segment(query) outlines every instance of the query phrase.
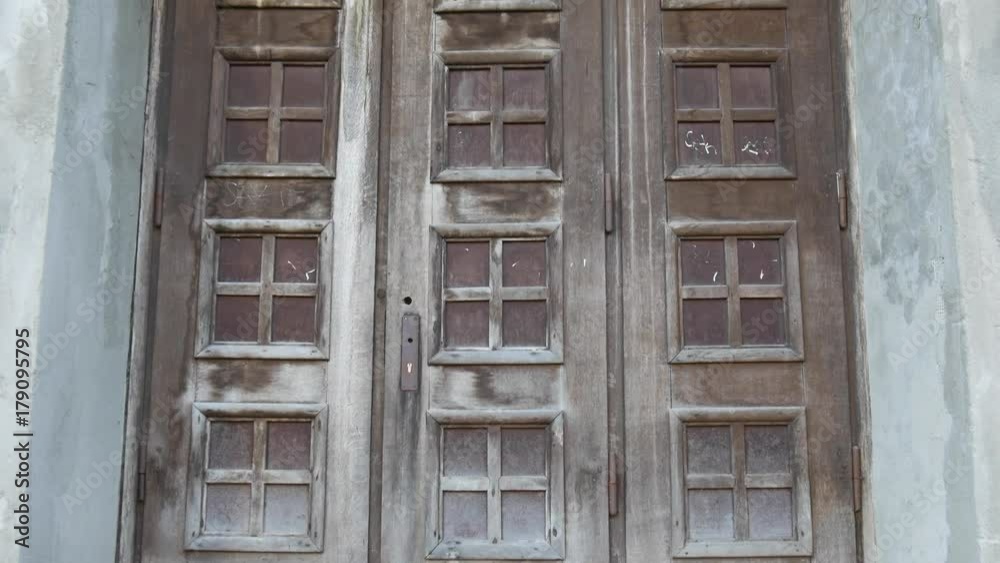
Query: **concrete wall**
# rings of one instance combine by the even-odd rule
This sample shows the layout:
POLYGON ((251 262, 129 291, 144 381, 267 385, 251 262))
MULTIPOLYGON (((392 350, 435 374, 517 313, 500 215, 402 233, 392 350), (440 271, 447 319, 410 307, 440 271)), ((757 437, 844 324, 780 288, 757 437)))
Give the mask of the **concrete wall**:
MULTIPOLYGON (((5 309, 0 322, 4 345, 11 348, 14 327, 30 327, 38 360, 33 390, 30 549, 14 548, 10 516, 11 416, 0 420, 0 450, 5 459, 0 502, 0 557, 1 561, 108 563, 114 561, 120 489, 120 468, 134 267, 151 8, 149 0, 4 0, 0 6, 0 97, 3 101, 0 119, 4 150, 0 152, 0 175, 7 184, 0 190, 0 265, 0 285, 5 309)), ((5 370, 0 395, 6 414, 14 386, 5 370)))
POLYGON ((998 430, 996 371, 1000 363, 1000 211, 1000 137, 1000 106, 995 95, 1000 84, 1000 5, 994 0, 849 0, 847 20, 849 93, 852 124, 852 225, 858 259, 859 340, 867 344, 861 363, 868 380, 861 393, 871 440, 866 449, 868 468, 865 527, 866 561, 965 563, 1000 561, 1000 500, 991 479, 1000 469, 998 430))

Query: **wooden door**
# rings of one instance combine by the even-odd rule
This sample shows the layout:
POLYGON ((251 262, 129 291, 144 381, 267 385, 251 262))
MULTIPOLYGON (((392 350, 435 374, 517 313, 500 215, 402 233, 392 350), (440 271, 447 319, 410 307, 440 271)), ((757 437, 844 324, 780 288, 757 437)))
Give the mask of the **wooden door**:
POLYGON ((627 476, 626 547, 630 561, 807 561, 841 563, 855 560, 849 404, 838 201, 835 177, 837 166, 829 24, 833 8, 825 1, 722 0, 648 0, 622 4, 624 58, 621 97, 625 136, 622 141, 624 358, 627 476))
POLYGON ((355 562, 365 560, 368 506, 371 335, 373 330, 377 111, 368 101, 378 98, 377 20, 366 17, 371 5, 362 0, 180 0, 171 4, 169 117, 158 216, 158 261, 147 429, 140 454, 141 562, 355 562))
POLYGON ((569 4, 555 0, 411 0, 392 3, 392 36, 388 138, 387 313, 385 413, 381 539, 381 561, 464 560, 560 560, 592 563, 608 559, 605 249, 602 99, 601 3, 569 4))

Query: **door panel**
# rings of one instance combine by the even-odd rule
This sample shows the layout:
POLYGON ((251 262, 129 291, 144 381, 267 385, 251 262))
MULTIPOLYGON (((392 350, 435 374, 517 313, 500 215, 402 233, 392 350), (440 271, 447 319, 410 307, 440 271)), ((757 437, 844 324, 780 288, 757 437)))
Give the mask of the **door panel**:
POLYGON ((606 466, 607 440, 602 91, 601 3, 584 3, 568 11, 549 1, 488 2, 444 0, 393 3, 390 129, 386 367, 386 373, 382 535, 382 561, 417 561, 426 559, 599 561, 608 559, 606 466), (411 363, 410 334, 397 329, 415 315, 423 319, 424 353, 411 363))
POLYGON ((378 83, 367 74, 379 64, 371 48, 378 38, 375 22, 361 19, 363 6, 330 0, 263 1, 259 2, 182 0, 173 4, 173 62, 165 162, 147 438, 143 442, 143 561, 360 561, 368 553, 362 542, 367 526, 374 277, 374 215, 377 113, 365 100, 379 95, 378 83))
POLYGON ((836 172, 827 6, 825 2, 699 2, 656 0, 624 6, 627 61, 622 96, 626 135, 623 141, 623 247, 626 444, 628 465, 627 546, 629 559, 640 561, 697 559, 701 561, 742 560, 851 561, 855 559, 850 470, 850 423, 837 199, 832 175, 836 172))

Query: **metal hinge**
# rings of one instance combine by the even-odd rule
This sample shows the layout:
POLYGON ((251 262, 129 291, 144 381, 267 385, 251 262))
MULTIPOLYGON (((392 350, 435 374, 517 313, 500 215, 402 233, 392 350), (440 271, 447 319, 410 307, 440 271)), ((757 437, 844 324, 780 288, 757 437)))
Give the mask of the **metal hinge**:
POLYGON ((860 446, 852 446, 852 458, 851 462, 852 466, 853 502, 854 511, 859 512, 862 508, 862 493, 863 479, 861 451, 860 446))
POLYGON ((615 224, 615 209, 614 186, 611 173, 605 173, 604 178, 605 217, 605 229, 606 233, 613 233, 615 224))
POLYGON ((841 229, 846 229, 848 224, 848 197, 846 179, 846 174, 842 171, 837 171, 836 176, 839 216, 839 224, 841 229))
POLYGON ((619 511, 618 478, 618 469, 617 456, 613 453, 609 453, 608 470, 608 488, 609 510, 609 515, 613 517, 618 515, 619 511))
POLYGON ((154 180, 154 191, 153 214, 154 227, 159 228, 162 224, 164 189, 164 172, 163 168, 157 168, 154 180))
POLYGON ((137 497, 138 502, 144 502, 146 491, 146 455, 145 446, 141 446, 139 451, 137 483, 136 485, 137 497))

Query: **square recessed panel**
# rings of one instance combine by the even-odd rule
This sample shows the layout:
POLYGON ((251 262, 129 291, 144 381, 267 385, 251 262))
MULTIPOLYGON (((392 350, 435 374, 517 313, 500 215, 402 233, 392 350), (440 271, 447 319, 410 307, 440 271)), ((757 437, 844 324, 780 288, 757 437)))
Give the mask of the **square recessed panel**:
POLYGON ((712 122, 683 122, 678 124, 677 130, 678 138, 678 156, 680 165, 691 166, 721 165, 722 161, 721 132, 721 124, 712 122))
POLYGON ((731 426, 686 426, 687 473, 692 474, 710 474, 723 475, 732 473, 732 459, 731 426))
POLYGON ((504 144, 503 153, 504 166, 511 167, 538 167, 546 165, 546 130, 544 123, 505 123, 503 129, 504 144))
POLYGON ((231 119, 226 120, 224 150, 225 161, 239 163, 264 163, 267 159, 268 133, 268 120, 239 120, 231 119))
POLYGON ((683 342, 685 346, 723 346, 728 345, 728 314, 727 299, 684 299, 682 303, 683 342))
POLYGON ((220 282, 259 282, 261 278, 262 237, 230 237, 219 238, 219 250, 217 274, 220 282))
POLYGON ((734 108, 771 108, 775 106, 772 86, 771 66, 761 65, 739 66, 733 65, 731 69, 732 101, 734 108))
POLYGON ((307 421, 297 422, 285 422, 269 421, 267 425, 267 468, 279 470, 308 470, 311 466, 311 455, 312 423, 307 421))
POLYGON ((741 285, 779 285, 783 283, 783 271, 780 240, 775 238, 769 239, 740 239, 737 245, 738 249, 739 281, 741 285))
POLYGON ((323 135, 324 127, 322 121, 290 121, 286 120, 281 123, 280 163, 321 163, 323 152, 323 135))
POLYGON ((748 497, 750 540, 794 540, 793 521, 792 493, 790 489, 752 489, 747 491, 748 497))
POLYGON ((737 164, 749 166, 758 165, 773 165, 779 163, 779 149, 775 122, 735 122, 734 127, 734 139, 736 144, 735 151, 737 164))
POLYGON ((490 124, 482 125, 449 125, 447 129, 448 143, 448 163, 451 168, 476 168, 489 167, 491 163, 491 151, 490 124))
POLYGON ((791 470, 790 464, 791 452, 791 441, 790 430, 787 425, 747 425, 745 429, 746 459, 748 474, 788 474, 791 470))
POLYGON ((676 107, 680 109, 710 109, 719 107, 719 87, 717 66, 679 66, 675 70, 676 107))
POLYGON ((726 285, 726 272, 725 249, 724 241, 720 239, 711 240, 707 239, 685 239, 680 242, 680 255, 682 284, 686 286, 709 285, 726 285))
POLYGON ((503 92, 505 109, 519 109, 542 110, 546 109, 546 73, 544 68, 508 68, 503 71, 503 92))
POLYGON ((544 476, 546 472, 546 461, 548 434, 545 428, 503 428, 501 436, 501 456, 502 476, 544 476))
POLYGON ((247 64, 234 64, 229 67, 227 103, 228 107, 268 107, 270 103, 271 77, 271 67, 268 63, 263 65, 247 64))
POLYGON ((309 343, 315 342, 316 334, 316 299, 312 297, 281 297, 277 296, 273 298, 272 313, 271 338, 272 342, 286 342, 309 343))
POLYGON ((491 105, 491 82, 489 69, 449 69, 448 74, 448 110, 481 111, 489 110, 491 105))
POLYGON ((490 242, 472 242, 448 241, 446 247, 445 287, 451 288, 470 287, 486 287, 490 286, 489 279, 490 242))
POLYGON ((259 305, 259 296, 240 296, 218 295, 216 299, 214 326, 214 342, 258 342, 259 305))
POLYGON ((542 542, 546 540, 546 492, 510 492, 506 491, 501 493, 502 519, 502 536, 504 541, 519 541, 542 542))
POLYGON ((467 540, 486 540, 488 535, 487 520, 487 493, 473 492, 444 492, 442 502, 443 537, 444 541, 467 540))
POLYGON ((448 476, 487 476, 487 451, 488 443, 487 430, 483 428, 449 428, 444 430, 443 443, 443 475, 448 476))
POLYGON ((546 264, 546 245, 544 241, 503 241, 503 287, 543 287, 547 285, 546 264))
POLYGON ((326 70, 324 66, 318 65, 285 65, 284 70, 284 77, 282 103, 283 107, 320 107, 324 105, 326 78, 326 70))
POLYGON ((783 299, 740 299, 743 345, 773 346, 786 344, 785 312, 783 299))
POLYGON ((547 303, 543 301, 503 301, 503 347, 545 347, 547 343, 547 303))
POLYGON ((296 535, 301 536, 307 534, 310 517, 310 489, 308 485, 278 485, 272 484, 265 486, 265 501, 263 526, 265 535, 296 535))
POLYGON ((277 237, 275 240, 274 281, 282 283, 316 283, 318 278, 318 239, 311 237, 277 237))
POLYGON ((211 421, 208 458, 208 468, 213 469, 248 469, 252 468, 254 431, 252 422, 237 422, 211 421))
POLYGON ((734 536, 734 514, 733 491, 728 489, 712 490, 693 489, 688 491, 688 537, 693 540, 732 540, 734 536))
POLYGON ((445 348, 489 348, 489 301, 473 301, 471 302, 449 302, 445 304, 445 348))
POLYGON ((207 484, 205 488, 204 511, 204 532, 211 534, 248 534, 251 508, 251 486, 247 484, 207 484))

